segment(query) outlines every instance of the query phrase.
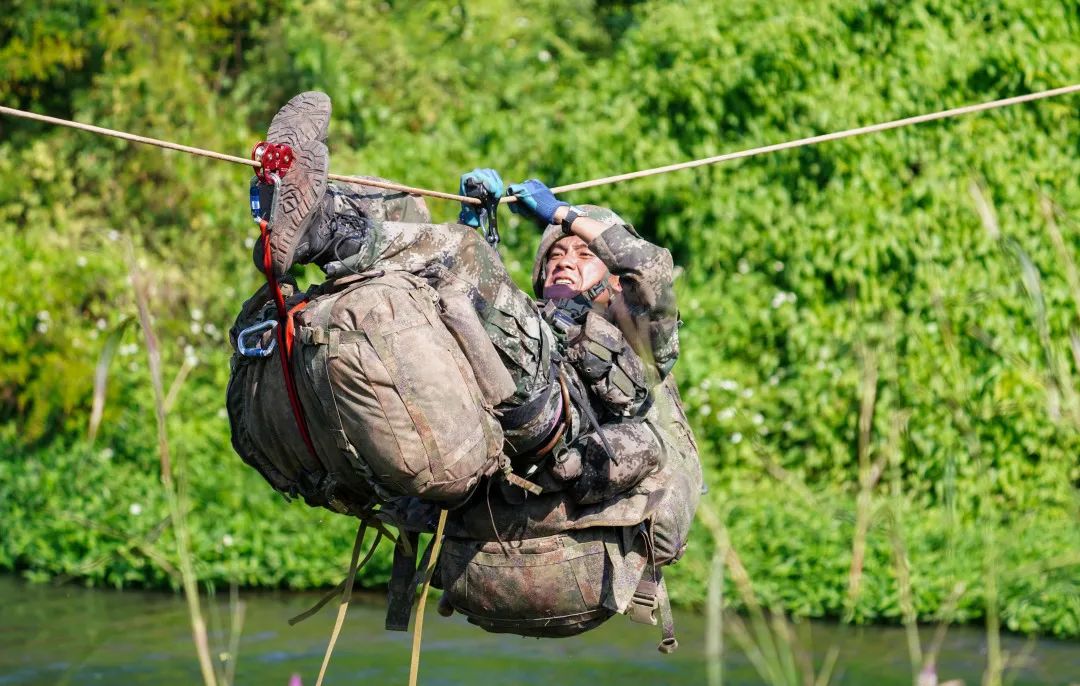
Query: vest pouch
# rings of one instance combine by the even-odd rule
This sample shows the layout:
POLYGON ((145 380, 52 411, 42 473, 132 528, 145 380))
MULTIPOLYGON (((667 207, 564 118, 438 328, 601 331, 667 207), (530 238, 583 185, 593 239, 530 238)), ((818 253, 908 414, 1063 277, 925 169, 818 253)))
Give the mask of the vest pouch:
POLYGON ((619 539, 621 530, 604 528, 570 532, 547 537, 508 542, 506 553, 499 543, 450 538, 445 540, 440 566, 446 600, 473 623, 490 632, 536 637, 568 637, 592 629, 612 617, 612 564, 609 558, 610 543, 619 539))

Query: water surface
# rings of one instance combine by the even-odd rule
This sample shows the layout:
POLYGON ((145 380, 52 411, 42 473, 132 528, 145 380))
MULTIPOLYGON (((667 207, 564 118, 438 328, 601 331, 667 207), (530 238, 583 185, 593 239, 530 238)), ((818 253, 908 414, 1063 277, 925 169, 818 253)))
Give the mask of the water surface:
MULTIPOLYGON (((8 576, 0 576, 0 686, 51 684, 120 684, 187 685, 200 683, 185 604, 181 595, 157 592, 92 590, 74 586, 32 585, 8 576)), ((492 684, 551 686, 618 684, 705 684, 704 617, 676 610, 680 651, 668 657, 657 652, 658 631, 617 616, 598 629, 577 638, 541 640, 485 633, 457 615, 449 619, 438 616, 430 602, 425 621, 420 683, 429 686, 492 684)), ((291 674, 300 673, 307 686, 313 685, 334 620, 335 606, 292 628, 285 620, 309 607, 319 594, 241 592, 246 612, 238 657, 237 684, 287 685, 291 674)), ((383 631, 383 598, 368 595, 354 601, 327 674, 326 684, 406 684, 412 634, 383 631)), ((910 685, 911 681, 904 631, 894 627, 844 627, 818 622, 803 626, 810 633, 812 658, 818 665, 829 646, 840 649, 836 684, 910 685)), ((1012 653, 1031 650, 1028 665, 1014 673, 1016 685, 1080 683, 1080 643, 1005 636, 1004 649, 1012 653)), ((963 678, 968 685, 979 684, 986 661, 985 634, 976 627, 952 628, 940 659, 941 678, 963 678)), ((729 637, 725 637, 724 685, 761 684, 754 669, 729 637)), ((228 593, 221 593, 207 610, 216 627, 228 626, 228 593)), ((226 633, 212 626, 215 654, 227 648, 226 633)))

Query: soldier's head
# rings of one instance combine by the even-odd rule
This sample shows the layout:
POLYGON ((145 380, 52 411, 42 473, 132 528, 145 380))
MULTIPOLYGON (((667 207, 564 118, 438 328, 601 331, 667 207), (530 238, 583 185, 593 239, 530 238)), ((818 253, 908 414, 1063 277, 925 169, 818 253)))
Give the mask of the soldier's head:
MULTIPOLYGON (((551 225, 544 231, 534 264, 532 278, 535 296, 547 299, 563 299, 592 291, 596 294, 591 299, 600 304, 606 304, 614 293, 620 291, 618 278, 610 273, 605 265, 579 236, 565 234, 560 226, 551 225)), ((626 224, 620 217, 609 209, 591 205, 577 205, 577 209, 584 215, 607 224, 626 224)))

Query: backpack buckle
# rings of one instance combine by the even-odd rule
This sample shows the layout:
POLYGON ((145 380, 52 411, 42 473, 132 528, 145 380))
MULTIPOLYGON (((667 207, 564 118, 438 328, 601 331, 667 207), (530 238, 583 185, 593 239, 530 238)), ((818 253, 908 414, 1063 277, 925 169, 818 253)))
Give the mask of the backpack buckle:
POLYGON ((265 358, 271 356, 276 348, 277 338, 273 336, 267 348, 262 348, 262 334, 266 331, 275 329, 279 323, 275 320, 267 320, 248 327, 241 331, 237 337, 237 350, 243 356, 251 358, 265 358), (256 339, 249 345, 248 340, 253 337, 256 339))
POLYGON ((648 593, 643 591, 639 588, 634 593, 630 602, 628 613, 630 620, 638 623, 652 625, 656 625, 657 621, 655 613, 658 607, 657 598, 655 594, 648 593))

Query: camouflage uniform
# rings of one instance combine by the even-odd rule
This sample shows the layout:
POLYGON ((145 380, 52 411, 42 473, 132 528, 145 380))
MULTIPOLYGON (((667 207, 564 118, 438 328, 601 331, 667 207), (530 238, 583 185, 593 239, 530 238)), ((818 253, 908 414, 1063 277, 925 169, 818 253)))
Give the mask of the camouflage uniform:
MULTIPOLYGON (((640 490, 664 489, 663 503, 654 516, 657 561, 677 559, 683 551, 703 483, 697 447, 684 412, 675 377, 670 373, 679 355, 678 329, 680 325, 673 286, 673 264, 670 252, 641 238, 631 225, 607 208, 583 205, 577 207, 588 217, 611 225, 587 247, 619 278, 621 292, 603 314, 606 319, 617 326, 632 349, 643 362, 646 387, 650 389, 650 398, 637 411, 644 410, 643 416, 631 416, 621 424, 605 424, 603 429, 606 436, 623 444, 615 451, 620 460, 649 455, 653 435, 660 441, 660 469, 636 486, 640 490), (649 431, 644 433, 635 420, 643 420, 649 431)), ((542 237, 532 271, 532 285, 537 296, 542 296, 548 253, 552 246, 566 235, 558 225, 547 227, 542 237)), ((628 471, 634 465, 620 466, 615 471, 628 471)), ((572 346, 567 356, 574 358, 572 346)))

